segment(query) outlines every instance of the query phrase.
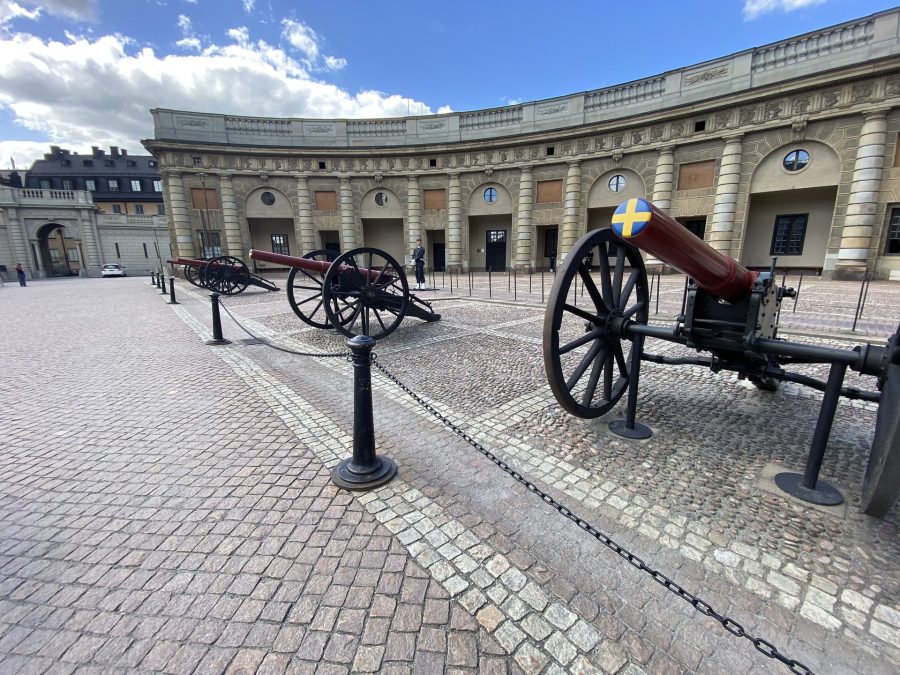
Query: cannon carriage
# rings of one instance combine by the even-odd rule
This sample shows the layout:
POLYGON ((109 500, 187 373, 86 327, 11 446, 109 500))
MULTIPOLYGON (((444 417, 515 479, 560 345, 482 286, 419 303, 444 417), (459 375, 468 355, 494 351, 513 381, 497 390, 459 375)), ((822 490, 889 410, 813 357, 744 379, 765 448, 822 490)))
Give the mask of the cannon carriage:
POLYGON ((645 199, 631 199, 619 206, 614 215, 612 227, 589 232, 573 245, 553 285, 545 315, 543 341, 544 363, 552 393, 567 412, 586 419, 605 415, 627 394, 626 419, 610 423, 611 431, 630 438, 649 438, 650 430, 634 421, 641 361, 673 365, 701 365, 714 371, 731 370, 763 390, 775 390, 780 382, 794 382, 825 392, 803 475, 784 471, 774 479, 783 491, 814 504, 838 504, 844 499, 836 489, 818 478, 839 397, 879 402, 874 439, 862 487, 861 506, 866 514, 881 517, 893 506, 900 491, 900 327, 885 345, 864 344, 848 350, 790 342, 777 337, 780 302, 795 292, 777 285, 773 265, 769 272, 752 272, 711 247, 645 199), (682 311, 672 327, 649 325, 649 286, 641 249, 688 276, 682 311), (656 355, 644 352, 644 339, 650 337, 682 345, 701 353, 697 356, 656 355), (830 364, 827 382, 786 370, 791 364, 830 364), (847 368, 875 378, 876 392, 843 386, 847 368), (571 294, 579 281, 588 300, 580 303, 571 294), (599 270, 599 285, 584 260, 590 256, 599 270))
POLYGON ((225 295, 236 295, 241 293, 250 286, 258 287, 274 293, 280 289, 273 283, 262 277, 250 272, 242 260, 232 256, 219 256, 208 259, 197 259, 180 257, 166 261, 170 264, 183 266, 184 276, 192 285, 225 295))
POLYGON ((296 315, 308 325, 323 329, 334 329, 350 338, 360 334, 379 340, 393 333, 407 315, 429 322, 438 321, 441 316, 432 310, 431 304, 411 293, 403 268, 392 256, 376 248, 364 247, 350 250, 339 255, 327 250, 315 250, 301 257, 297 257, 257 250, 250 250, 250 258, 290 267, 286 289, 290 306, 296 315))

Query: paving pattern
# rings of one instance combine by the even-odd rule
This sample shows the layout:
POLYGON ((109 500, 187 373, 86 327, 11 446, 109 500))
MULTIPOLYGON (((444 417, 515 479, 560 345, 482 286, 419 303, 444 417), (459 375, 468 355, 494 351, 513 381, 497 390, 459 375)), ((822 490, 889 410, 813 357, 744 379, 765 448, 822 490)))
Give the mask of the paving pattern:
MULTIPOLYGON (((7 370, 16 389, 0 416, 0 616, 0 672, 69 672, 80 669, 170 672, 549 672, 658 673, 787 672, 598 543, 453 434, 377 370, 373 378, 377 448, 401 466, 399 478, 370 493, 348 493, 330 484, 328 471, 352 450, 351 366, 343 358, 297 356, 238 341, 247 336, 224 314, 224 329, 233 346, 209 348, 209 300, 178 282, 179 306, 169 308, 143 279, 49 281, 0 292, 0 307, 30 339, 9 342, 7 370)), ((376 351, 385 368, 541 489, 714 607, 817 672, 894 673, 900 666, 900 548, 896 508, 882 521, 860 515, 857 496, 874 424, 873 404, 842 402, 821 475, 840 486, 850 502, 843 516, 822 513, 760 488, 759 477, 770 463, 802 468, 821 396, 797 385, 762 393, 724 374, 645 364, 638 417, 656 433, 638 445, 610 435, 604 423, 622 414, 618 408, 601 420, 578 420, 560 411, 546 385, 539 346, 544 312, 537 302, 489 303, 445 295, 434 307, 444 318, 433 325, 410 319, 376 351)), ((284 348, 326 354, 346 351, 345 338, 307 327, 287 311, 285 295, 249 292, 223 302, 246 329, 284 348)), ((900 286, 871 284, 871 307, 900 307, 900 286)), ((823 302, 840 303, 842 286, 819 281, 823 302)), ((841 334, 803 340, 847 346, 841 334)), ((891 324, 888 316, 869 320, 873 333, 891 324)), ((653 352, 678 348, 650 341, 653 352)))

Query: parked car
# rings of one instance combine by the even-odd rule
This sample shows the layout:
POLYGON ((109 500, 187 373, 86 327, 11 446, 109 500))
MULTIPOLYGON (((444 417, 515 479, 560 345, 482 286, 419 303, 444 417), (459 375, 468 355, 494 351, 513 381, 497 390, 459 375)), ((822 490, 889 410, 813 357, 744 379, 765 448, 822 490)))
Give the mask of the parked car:
POLYGON ((125 269, 122 265, 116 264, 104 264, 101 269, 101 277, 115 276, 119 276, 123 277, 127 276, 125 269))

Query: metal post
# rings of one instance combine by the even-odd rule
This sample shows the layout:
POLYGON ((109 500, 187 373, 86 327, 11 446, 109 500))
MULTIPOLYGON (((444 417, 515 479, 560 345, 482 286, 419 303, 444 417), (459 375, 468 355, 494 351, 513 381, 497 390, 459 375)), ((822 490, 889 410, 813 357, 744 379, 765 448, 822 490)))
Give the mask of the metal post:
POLYGON ((508 267, 507 269, 508 281, 508 292, 512 291, 511 284, 511 274, 512 268, 508 267))
POLYGON ((512 271, 513 283, 513 287, 514 301, 517 301, 517 283, 516 270, 514 267, 512 271))
POLYGON ((450 293, 452 296, 453 292, 453 271, 451 268, 450 273, 450 293))
POLYGON ((150 272, 150 276, 151 280, 150 284, 155 286, 157 285, 155 272, 156 271, 152 270, 150 272))
POLYGON ((489 283, 489 298, 493 297, 492 296, 492 269, 488 267, 489 283))
POLYGON ((472 272, 471 267, 468 271, 468 275, 469 297, 473 296, 472 295, 472 272))
MULTIPOLYGON (((446 284, 446 264, 442 270, 442 287, 443 289, 446 284)), ((452 278, 452 274, 451 272, 451 276, 452 278)))
POLYGON ((532 292, 532 282, 533 270, 529 264, 528 272, 529 288, 529 296, 532 292))
POLYGON ((352 457, 342 461, 332 470, 332 481, 338 486, 353 490, 361 490, 370 489, 388 482, 397 474, 397 465, 390 459, 377 457, 375 447, 371 387, 371 352, 376 343, 374 339, 365 335, 359 335, 346 342, 352 353, 354 380, 354 411, 353 452, 352 457))
POLYGON ((802 284, 803 276, 803 272, 801 272, 796 291, 794 298, 793 308, 792 309, 792 313, 796 312, 796 308, 800 293, 800 289, 802 284))
POLYGON ((166 281, 164 273, 161 273, 160 277, 161 281, 161 288, 160 286, 161 295, 167 295, 166 281))
POLYGON ((210 296, 212 307, 212 322, 213 338, 205 343, 208 345, 226 345, 232 342, 224 338, 223 336, 219 308, 219 293, 212 293, 210 296))
POLYGON ((656 291, 656 307, 655 312, 657 316, 659 313, 659 299, 661 291, 660 289, 661 277, 661 272, 657 272, 656 277, 657 286, 656 291))
POLYGON ((628 395, 626 407, 626 416, 624 420, 614 420, 608 424, 610 431, 622 437, 635 440, 647 439, 653 435, 650 428, 635 421, 640 367, 644 335, 635 335, 632 344, 631 359, 628 388, 628 395))
POLYGON ((834 362, 831 366, 804 474, 784 472, 775 475, 774 481, 778 487, 789 494, 807 502, 823 505, 837 505, 843 502, 843 495, 834 487, 818 478, 840 396, 843 381, 847 366, 845 362, 834 362))
POLYGON ((544 274, 544 270, 542 270, 541 275, 541 294, 542 299, 541 301, 543 305, 545 301, 545 293, 544 274))
POLYGON ((866 272, 861 283, 860 291, 851 332, 855 332, 858 321, 860 317, 864 301, 864 296, 866 288, 867 288, 868 272, 866 272))
POLYGON ((170 298, 167 304, 181 304, 176 301, 174 283, 174 278, 170 276, 169 281, 169 294, 170 298))
POLYGON ((435 279, 434 270, 432 267, 431 273, 432 285, 432 289, 436 289, 436 284, 435 279))

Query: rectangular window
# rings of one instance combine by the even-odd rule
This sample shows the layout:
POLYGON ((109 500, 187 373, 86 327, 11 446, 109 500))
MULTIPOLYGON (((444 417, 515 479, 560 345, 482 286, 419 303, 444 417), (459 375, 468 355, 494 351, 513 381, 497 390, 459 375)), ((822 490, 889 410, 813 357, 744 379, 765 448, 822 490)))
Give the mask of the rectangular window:
POLYGON ((135 207, 135 213, 141 215, 145 214, 144 213, 144 205, 142 204, 136 204, 135 207))
POLYGON ((315 202, 316 210, 325 211, 332 211, 337 210, 336 193, 332 191, 330 192, 324 192, 315 191, 315 202))
POLYGON ((63 236, 66 238, 72 238, 73 236, 72 230, 67 226, 63 226, 63 236))
POLYGON ((142 189, 140 180, 132 180, 130 181, 131 191, 134 192, 141 192, 142 189))
POLYGON ((563 181, 559 179, 557 180, 539 181, 537 184, 537 196, 536 203, 554 203, 562 201, 562 191, 563 181))
POLYGON ((84 159, 83 162, 83 166, 86 167, 92 167, 94 162, 90 159, 84 159))
POLYGON ((148 166, 152 168, 153 168, 157 166, 157 162, 154 160, 149 160, 148 162, 148 166))
POLYGON ((715 159, 706 161, 683 164, 680 165, 678 179, 677 190, 686 190, 710 187, 714 185, 715 159))
POLYGON ((148 252, 146 243, 143 243, 143 251, 146 259, 147 257, 148 259, 148 252))
POLYGON ((887 237, 885 249, 885 254, 900 254, 900 208, 892 208, 891 215, 887 230, 887 237))
POLYGON ((61 258, 59 249, 53 248, 49 248, 50 252, 51 262, 56 263, 60 262, 61 258))
POLYGON ((158 215, 165 215, 165 208, 164 204, 158 204, 157 207, 157 211, 158 215))
POLYGON ((114 166, 115 164, 114 160, 109 159, 105 159, 107 160, 104 160, 104 166, 109 167, 114 166))
POLYGON ((220 233, 219 231, 204 231, 200 230, 198 232, 202 254, 202 257, 207 258, 217 257, 223 255, 222 251, 220 233))
POLYGON ((118 242, 114 244, 115 248, 116 254, 117 259, 121 258, 120 250, 118 242))
POLYGON ((156 192, 162 192, 162 184, 161 180, 154 180, 153 183, 153 190, 156 192))
POLYGON ((111 192, 119 192, 119 183, 117 179, 108 179, 108 190, 111 192))
POLYGON ((71 190, 73 189, 72 184, 72 180, 70 179, 62 179, 62 189, 65 190, 71 190))
POLYGON ((215 189, 205 189, 192 188, 191 191, 192 207, 196 209, 218 209, 217 194, 215 189))
POLYGON ((120 204, 114 204, 113 203, 112 208, 114 214, 122 214, 122 208, 120 204))
POLYGON ((194 156, 192 159, 193 163, 193 166, 197 167, 201 167, 202 165, 202 158, 198 156, 194 156))
POLYGON ((67 251, 67 257, 69 261, 74 262, 80 261, 79 260, 78 250, 75 248, 68 248, 67 251))
POLYGON ((699 238, 703 239, 705 234, 706 218, 700 219, 690 219, 683 221, 683 225, 692 233, 699 238))
POLYGON ((96 191, 96 184, 95 180, 91 179, 86 179, 85 182, 85 186, 86 190, 93 192, 96 191))
POLYGON ((426 189, 424 192, 424 209, 446 209, 446 189, 426 189))
POLYGON ((776 216, 770 255, 782 255, 793 256, 802 255, 804 241, 808 218, 808 214, 793 214, 789 215, 780 215, 776 216))
POLYGON ((275 253, 285 255, 290 255, 289 251, 288 238, 286 234, 271 234, 272 252, 275 253))
POLYGON ((41 180, 40 181, 40 185, 41 189, 51 189, 51 181, 47 179, 43 179, 41 180))

